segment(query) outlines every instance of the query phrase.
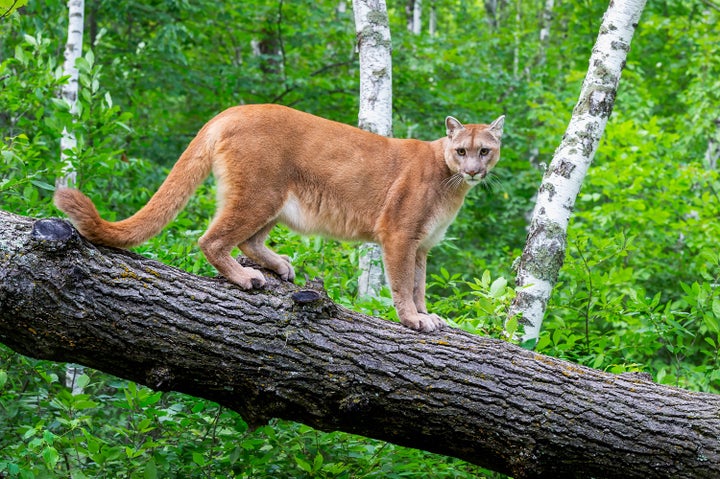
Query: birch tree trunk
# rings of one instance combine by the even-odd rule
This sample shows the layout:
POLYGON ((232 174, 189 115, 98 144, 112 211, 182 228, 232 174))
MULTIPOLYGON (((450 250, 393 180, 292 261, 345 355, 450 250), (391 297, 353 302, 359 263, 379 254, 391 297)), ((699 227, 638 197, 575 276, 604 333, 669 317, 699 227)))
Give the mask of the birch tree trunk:
MULTIPOLYGON (((81 56, 83 39, 84 9, 84 0, 68 0, 68 35, 64 53, 63 74, 70 77, 61 89, 61 96, 70 106, 70 111, 73 117, 78 113, 77 102, 79 86, 78 78, 79 74, 76 65, 76 60, 81 56)), ((61 139, 61 163, 63 167, 63 175, 57 179, 57 186, 72 187, 76 184, 76 173, 72 158, 68 151, 76 148, 77 144, 75 133, 64 128, 61 139)))
POLYGON ((717 169, 718 160, 720 160, 720 118, 717 118, 714 122, 715 126, 716 126, 714 134, 709 138, 705 156, 705 165, 709 170, 713 170, 717 169))
POLYGON ((486 14, 486 20, 491 28, 495 30, 499 29, 500 25, 500 13, 499 11, 502 7, 501 3, 505 0, 485 0, 484 3, 486 14))
MULTIPOLYGON (((353 5, 360 64, 360 102, 358 120, 358 127, 385 136, 392 136, 392 81, 391 42, 387 9, 385 0, 353 0, 353 5)), ((382 256, 379 246, 375 244, 365 244, 361 246, 360 273, 358 292, 359 296, 376 296, 385 283, 382 261, 382 256)))
POLYGON ((243 291, 222 278, 198 277, 127 251, 95 246, 82 239, 68 222, 57 219, 36 220, 0 211, 0 342, 22 354, 54 361, 74 361, 161 391, 177 391, 208 399, 240 413, 249 426, 260 426, 273 417, 297 421, 325 431, 339 430, 452 456, 522 479, 600 479, 717 479, 720 474, 720 396, 692 392, 653 383, 647 374, 609 374, 529 351, 508 343, 449 328, 430 334, 420 334, 396 323, 352 312, 332 303, 316 281, 300 287, 267 274, 268 283, 263 290, 243 291))
POLYGON ((552 23, 554 4, 554 0, 546 0, 541 14, 539 38, 540 44, 540 49, 538 61, 538 65, 541 66, 545 64, 548 45, 550 38, 550 31, 552 23))
MULTIPOLYGON (((84 0, 68 0, 68 35, 64 53, 63 74, 70 77, 61 89, 61 96, 70 106, 70 112, 73 118, 78 114, 77 102, 79 91, 79 73, 75 63, 82 53, 84 18, 84 0)), ((74 187, 77 180, 76 170, 72 160, 72 156, 69 152, 77 147, 77 141, 74 133, 64 128, 62 133, 60 153, 61 157, 62 175, 56 179, 56 186, 69 187, 74 187)), ((75 381, 83 374, 83 367, 77 364, 67 363, 65 370, 65 385, 71 390, 73 395, 82 394, 84 389, 75 381)))
POLYGON ((437 29, 437 9, 435 1, 433 0, 430 5, 428 32, 430 36, 435 36, 437 29))
POLYGON ((524 340, 533 343, 537 341, 548 301, 565 258, 567 229, 576 198, 614 105, 617 88, 633 35, 646 1, 642 0, 614 0, 610 5, 604 16, 600 31, 591 55, 588 70, 568 128, 545 174, 539 190, 526 245, 518 263, 516 280, 517 294, 509 312, 509 318, 522 314, 519 322, 524 325, 524 340))
POLYGON ((413 18, 412 33, 416 35, 420 35, 422 28, 422 0, 414 0, 413 5, 413 18))

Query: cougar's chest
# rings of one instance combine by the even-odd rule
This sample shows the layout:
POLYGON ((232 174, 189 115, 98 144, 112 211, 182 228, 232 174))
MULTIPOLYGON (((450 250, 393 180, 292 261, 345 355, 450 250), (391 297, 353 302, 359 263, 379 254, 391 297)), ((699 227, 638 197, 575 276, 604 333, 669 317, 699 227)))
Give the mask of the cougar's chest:
POLYGON ((448 228, 455 218, 454 214, 448 218, 436 218, 431 221, 426 228, 426 233, 421 243, 421 248, 428 250, 442 241, 448 228))
POLYGON ((433 214, 429 215, 430 219, 424 229, 424 236, 421 242, 421 247, 427 250, 433 247, 442 241, 448 228, 453 222, 463 202, 461 198, 459 201, 453 201, 439 207, 433 214))

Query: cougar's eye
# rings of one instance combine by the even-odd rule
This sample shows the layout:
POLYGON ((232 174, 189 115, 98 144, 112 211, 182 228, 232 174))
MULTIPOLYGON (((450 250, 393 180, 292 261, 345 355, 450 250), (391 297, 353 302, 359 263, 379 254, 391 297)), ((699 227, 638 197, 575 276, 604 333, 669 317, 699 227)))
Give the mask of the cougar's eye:
POLYGON ((459 156, 465 156, 466 154, 466 149, 462 148, 457 148, 456 151, 459 156))
POLYGON ((479 152, 481 156, 485 156, 489 154, 490 150, 487 148, 481 148, 479 152))

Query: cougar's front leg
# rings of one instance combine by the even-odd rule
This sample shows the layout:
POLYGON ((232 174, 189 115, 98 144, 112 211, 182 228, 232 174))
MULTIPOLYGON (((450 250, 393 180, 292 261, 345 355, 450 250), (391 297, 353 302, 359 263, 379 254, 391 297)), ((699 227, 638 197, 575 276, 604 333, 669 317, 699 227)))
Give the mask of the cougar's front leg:
MULTIPOLYGON (((429 332, 433 331, 444 326, 444 322, 435 315, 430 315, 423 311, 419 311, 416 302, 415 296, 417 292, 416 284, 417 258, 418 247, 417 243, 411 240, 394 238, 393 240, 387 241, 382 244, 383 254, 386 270, 390 283, 393 300, 399 317, 402 324, 418 331, 429 332)), ((422 291, 424 296, 424 273, 422 291)), ((424 310, 424 298, 421 304, 424 310)))
POLYGON ((415 258, 415 268, 413 292, 413 300, 419 313, 427 313, 425 301, 426 273, 427 251, 422 249, 418 249, 415 258))

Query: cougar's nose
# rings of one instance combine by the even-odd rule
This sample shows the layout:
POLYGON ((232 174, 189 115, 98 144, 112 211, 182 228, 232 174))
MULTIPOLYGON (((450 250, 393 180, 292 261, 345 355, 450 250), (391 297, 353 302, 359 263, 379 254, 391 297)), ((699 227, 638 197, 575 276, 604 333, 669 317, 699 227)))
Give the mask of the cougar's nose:
POLYGON ((473 168, 471 169, 467 169, 465 172, 467 175, 474 178, 478 176, 483 179, 485 175, 485 173, 482 169, 478 168, 473 168))

